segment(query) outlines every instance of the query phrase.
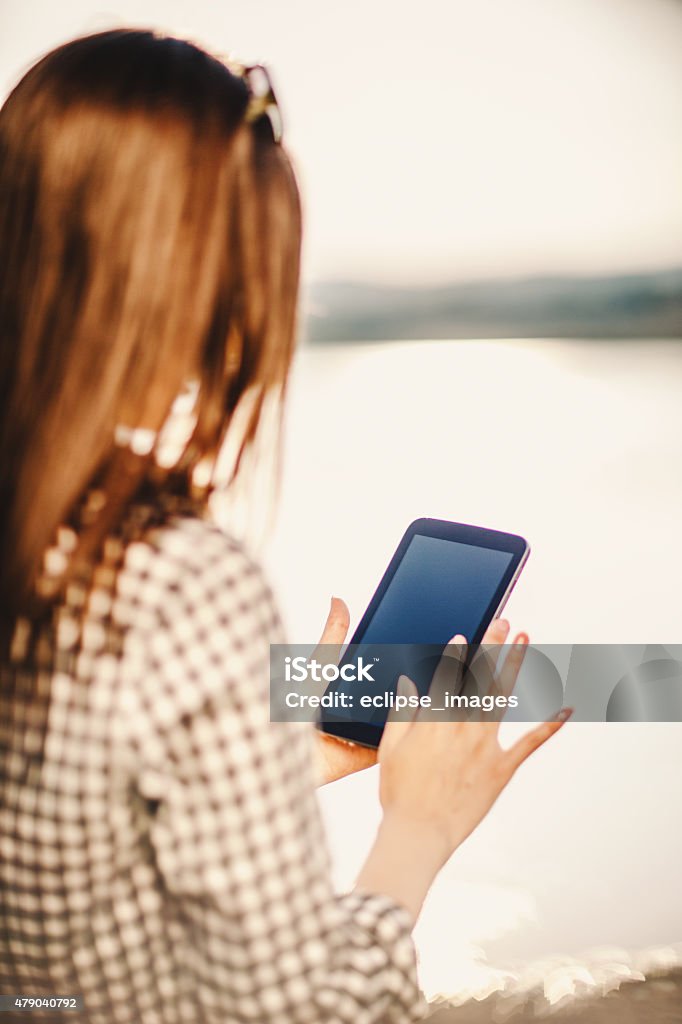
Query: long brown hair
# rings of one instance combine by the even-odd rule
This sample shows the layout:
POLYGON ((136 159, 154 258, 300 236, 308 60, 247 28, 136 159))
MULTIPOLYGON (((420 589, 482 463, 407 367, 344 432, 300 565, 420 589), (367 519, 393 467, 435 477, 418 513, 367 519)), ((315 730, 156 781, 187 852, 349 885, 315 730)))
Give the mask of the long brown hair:
POLYGON ((141 487, 192 494, 197 465, 213 467, 239 400, 249 393, 250 403, 239 446, 239 456, 252 445, 267 396, 283 393, 293 345, 299 265, 300 215, 297 189, 287 155, 276 141, 265 117, 250 124, 244 117, 250 94, 244 79, 193 44, 143 31, 123 30, 88 36, 59 47, 34 66, 11 93, 0 113, 0 621, 3 626, 54 601, 70 572, 68 567, 48 586, 41 582, 46 550, 95 480, 99 497, 69 559, 71 565, 96 558, 107 536, 141 487), (159 470, 152 451, 137 455, 116 443, 117 425, 160 430, 188 376, 197 380, 196 423, 191 439, 174 465, 159 470))

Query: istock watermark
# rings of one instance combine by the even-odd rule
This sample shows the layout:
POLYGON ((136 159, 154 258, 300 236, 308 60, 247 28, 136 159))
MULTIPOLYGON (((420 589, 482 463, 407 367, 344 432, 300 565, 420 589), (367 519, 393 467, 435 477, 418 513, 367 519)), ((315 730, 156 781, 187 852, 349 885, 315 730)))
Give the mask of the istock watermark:
POLYGON ((357 662, 350 661, 339 665, 319 661, 314 658, 310 659, 303 655, 293 657, 289 656, 284 656, 284 673, 286 682, 334 682, 340 679, 346 682, 375 682, 372 672, 375 662, 366 663, 361 656, 357 662))
POLYGON ((362 645, 347 649, 340 658, 334 646, 312 645, 273 645, 271 649, 270 700, 272 721, 315 721, 328 709, 345 721, 371 725, 381 724, 390 712, 408 710, 430 718, 533 722, 553 717, 562 707, 573 707, 572 721, 633 722, 682 722, 682 644, 662 645, 635 644, 529 645, 518 678, 507 660, 511 647, 486 645, 473 652, 448 647, 416 644, 362 645), (398 678, 403 674, 415 683, 408 694, 397 691, 398 678))

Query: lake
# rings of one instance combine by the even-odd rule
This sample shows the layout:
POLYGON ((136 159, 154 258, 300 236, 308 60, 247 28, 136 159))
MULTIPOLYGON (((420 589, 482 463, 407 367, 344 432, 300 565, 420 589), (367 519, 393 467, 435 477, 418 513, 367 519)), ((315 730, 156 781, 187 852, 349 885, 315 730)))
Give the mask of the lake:
MULTIPOLYGON (((529 539, 533 554, 505 614, 539 643, 680 643, 682 635, 682 342, 499 341, 331 345, 301 349, 295 364, 286 422, 283 483, 276 526, 265 556, 292 641, 308 643, 318 638, 333 593, 346 598, 356 623, 408 522, 419 516, 441 517, 521 533, 529 539)), ((418 927, 424 985, 431 994, 480 994, 501 983, 504 973, 559 955, 562 964, 633 964, 632 955, 680 959, 682 932, 682 724, 573 724, 522 770, 479 829, 454 856, 434 888, 418 927)), ((320 791, 340 885, 350 885, 370 843, 379 817, 374 769, 320 791)))

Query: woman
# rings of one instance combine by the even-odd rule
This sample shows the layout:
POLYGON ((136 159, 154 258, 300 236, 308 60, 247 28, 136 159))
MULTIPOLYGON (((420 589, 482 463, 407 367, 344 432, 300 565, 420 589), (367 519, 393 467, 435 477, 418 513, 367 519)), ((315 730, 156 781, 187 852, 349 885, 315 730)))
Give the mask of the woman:
MULTIPOLYGON (((294 725, 268 722, 268 644, 282 639, 279 618, 261 571, 235 542, 208 521, 207 504, 227 436, 234 477, 256 455, 266 412, 284 396, 293 343, 300 242, 299 200, 291 167, 278 138, 274 97, 258 72, 229 68, 188 43, 137 31, 114 31, 76 40, 49 54, 24 77, 0 112, 0 492, 2 704, 0 723, 0 977, 2 994, 81 996, 87 1022, 406 1022, 422 1013, 410 934, 426 892, 443 863, 483 817, 518 765, 562 724, 546 724, 503 753, 491 725, 390 722, 380 750, 383 822, 352 894, 334 896, 313 785, 313 748, 329 779, 364 766, 371 755, 294 725), (194 387, 189 430, 180 442, 167 435, 172 412, 189 381, 194 387)), ((347 627, 345 605, 335 601, 323 640, 341 643, 347 627)), ((506 667, 508 685, 518 670, 526 638, 521 635, 506 667)), ((509 627, 499 622, 488 639, 504 641, 509 627)))

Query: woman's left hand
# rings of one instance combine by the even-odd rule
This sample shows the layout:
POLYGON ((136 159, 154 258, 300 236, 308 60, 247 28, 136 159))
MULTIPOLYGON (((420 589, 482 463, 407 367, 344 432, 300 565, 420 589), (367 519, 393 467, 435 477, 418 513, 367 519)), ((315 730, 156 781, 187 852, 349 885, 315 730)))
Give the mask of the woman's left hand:
MULTIPOLYGON (((316 730, 316 738, 314 748, 315 769, 318 785, 323 785, 374 765, 377 761, 377 750, 354 744, 316 730)), ((337 661, 349 628, 349 612, 344 600, 333 597, 329 614, 319 643, 337 648, 335 657, 337 661)), ((326 655, 334 652, 327 650, 326 655)))

